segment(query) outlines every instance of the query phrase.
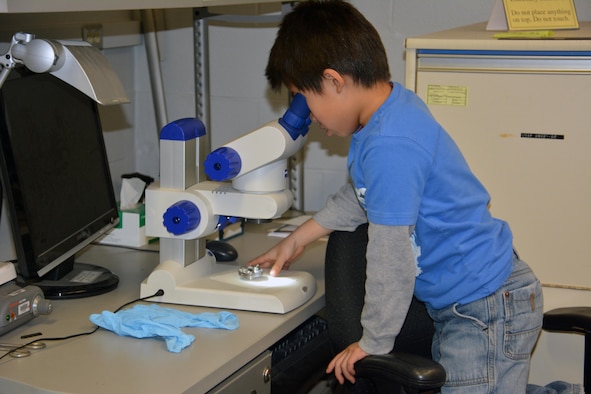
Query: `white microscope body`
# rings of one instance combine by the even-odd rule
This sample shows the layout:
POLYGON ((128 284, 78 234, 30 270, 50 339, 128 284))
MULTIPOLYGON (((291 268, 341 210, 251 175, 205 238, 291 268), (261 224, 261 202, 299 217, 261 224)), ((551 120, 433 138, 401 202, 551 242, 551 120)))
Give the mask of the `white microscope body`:
POLYGON ((271 219, 279 217, 292 206, 293 197, 287 186, 287 160, 304 145, 310 121, 310 112, 303 96, 297 94, 282 118, 268 123, 210 153, 203 163, 206 175, 212 180, 199 182, 199 167, 198 149, 199 137, 205 135, 205 126, 196 119, 182 119, 163 127, 160 139, 160 182, 152 185, 146 190, 146 235, 160 237, 160 263, 141 285, 141 298, 151 295, 162 289, 165 295, 150 299, 158 302, 277 313, 285 313, 301 305, 313 296, 316 290, 316 281, 310 273, 299 271, 287 271, 276 277, 267 274, 253 280, 239 276, 238 267, 216 263, 214 256, 204 248, 204 237, 217 231, 235 218, 260 219, 271 219))

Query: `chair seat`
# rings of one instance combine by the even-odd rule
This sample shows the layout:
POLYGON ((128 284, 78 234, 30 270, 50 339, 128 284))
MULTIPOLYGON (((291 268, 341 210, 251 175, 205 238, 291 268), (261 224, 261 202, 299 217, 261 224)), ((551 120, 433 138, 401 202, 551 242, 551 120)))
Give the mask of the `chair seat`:
POLYGON ((581 306, 577 307, 567 307, 554 309, 549 311, 544 314, 543 327, 546 330, 550 331, 573 332, 585 334, 591 334, 591 307, 581 306))

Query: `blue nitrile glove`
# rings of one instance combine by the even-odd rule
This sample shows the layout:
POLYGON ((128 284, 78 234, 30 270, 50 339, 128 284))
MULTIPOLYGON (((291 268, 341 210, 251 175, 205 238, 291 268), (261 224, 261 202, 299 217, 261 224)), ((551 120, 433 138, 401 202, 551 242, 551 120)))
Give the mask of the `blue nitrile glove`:
POLYGON ((155 304, 145 305, 139 305, 117 312, 104 311, 100 314, 92 314, 89 319, 94 324, 123 336, 130 336, 138 338, 155 337, 163 337, 170 352, 179 352, 192 343, 196 337, 184 333, 179 327, 191 327, 218 328, 232 330, 238 328, 239 324, 237 316, 229 312, 224 311, 216 313, 205 312, 197 314, 193 314, 159 306, 155 304))

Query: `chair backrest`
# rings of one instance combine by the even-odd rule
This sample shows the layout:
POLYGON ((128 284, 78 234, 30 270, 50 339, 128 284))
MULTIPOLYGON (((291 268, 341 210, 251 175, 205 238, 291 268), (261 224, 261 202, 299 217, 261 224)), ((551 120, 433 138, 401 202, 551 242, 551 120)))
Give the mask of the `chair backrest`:
MULTIPOLYGON (((440 365, 431 360, 431 344, 434 331, 433 325, 424 304, 413 298, 406 320, 396 340, 393 354, 381 356, 368 356, 356 364, 358 374, 355 385, 349 389, 356 393, 412 393, 427 389, 436 391, 445 383, 445 371, 440 365)), ((331 347, 336 354, 352 343, 357 341, 362 337, 361 314, 364 305, 366 270, 366 253, 368 241, 368 224, 359 226, 354 232, 336 231, 331 234, 327 244, 325 264, 326 304, 325 310, 331 347)))
MULTIPOLYGON (((359 340, 362 334, 362 328, 360 323, 365 294, 366 264, 366 252, 368 240, 368 224, 360 225, 354 232, 338 231, 331 233, 327 244, 325 265, 326 301, 326 313, 329 334, 334 351, 339 352, 350 344, 359 340)), ((434 331, 432 322, 426 311, 424 304, 413 298, 410 310, 402 330, 397 339, 394 350, 431 357, 431 344, 434 331)))
POLYGON ((557 332, 574 333, 582 334, 585 336, 584 361, 583 369, 584 389, 585 393, 591 393, 591 306, 574 306, 568 307, 558 308, 548 311, 544 315, 543 326, 544 330, 557 332))

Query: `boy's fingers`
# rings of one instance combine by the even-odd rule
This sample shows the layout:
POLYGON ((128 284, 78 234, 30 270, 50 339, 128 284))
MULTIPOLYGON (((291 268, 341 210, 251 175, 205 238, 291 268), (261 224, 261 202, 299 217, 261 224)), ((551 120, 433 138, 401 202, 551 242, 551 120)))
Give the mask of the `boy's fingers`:
POLYGON ((343 374, 346 379, 352 383, 355 383, 355 372, 353 368, 352 370, 348 363, 344 369, 343 367, 343 374))
POLYGON ((285 262, 281 261, 276 261, 270 271, 270 275, 273 276, 277 276, 282 270, 284 268, 285 262))

